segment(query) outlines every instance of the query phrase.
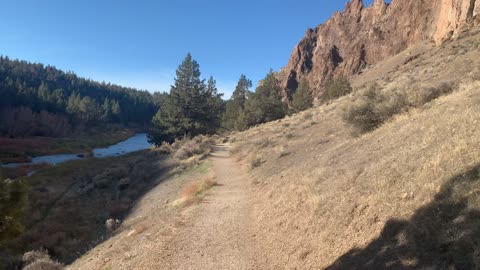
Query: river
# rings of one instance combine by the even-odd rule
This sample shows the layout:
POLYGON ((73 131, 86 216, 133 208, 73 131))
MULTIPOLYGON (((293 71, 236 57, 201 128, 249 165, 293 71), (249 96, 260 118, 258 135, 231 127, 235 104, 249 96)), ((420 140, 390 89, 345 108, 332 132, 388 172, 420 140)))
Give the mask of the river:
MULTIPOLYGON (((139 133, 123 141, 105 148, 95 148, 93 151, 93 156, 99 158, 118 156, 141 150, 149 149, 152 145, 148 142, 147 133, 139 133)), ((75 154, 60 154, 48 155, 33 157, 31 162, 23 163, 11 163, 3 165, 1 166, 5 167, 11 167, 9 168, 25 165, 48 163, 54 165, 68 161, 82 159, 85 155, 85 153, 79 153, 75 154)))

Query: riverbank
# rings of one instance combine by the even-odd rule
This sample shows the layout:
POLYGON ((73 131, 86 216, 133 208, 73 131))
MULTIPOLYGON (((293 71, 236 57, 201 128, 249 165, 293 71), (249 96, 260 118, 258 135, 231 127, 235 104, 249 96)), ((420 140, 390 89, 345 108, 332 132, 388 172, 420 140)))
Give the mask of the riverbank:
POLYGON ((148 150, 132 153, 117 157, 101 158, 92 158, 70 161, 43 169, 28 178, 16 179, 26 187, 23 195, 25 203, 21 208, 23 217, 21 234, 10 241, 0 244, 0 269, 14 269, 22 254, 30 250, 47 249, 52 256, 63 262, 69 262, 98 243, 103 241, 109 234, 105 224, 107 220, 122 220, 125 214, 129 212, 134 205, 136 200, 141 197, 152 187, 158 184, 169 172, 174 163, 166 156, 158 156, 148 150))
POLYGON ((63 138, 41 137, 12 138, 4 137, 0 137, 0 163, 12 163, 29 162, 32 157, 44 155, 59 154, 68 154, 85 152, 90 149, 112 145, 127 139, 135 134, 137 130, 112 125, 107 127, 95 128, 72 137, 63 138))

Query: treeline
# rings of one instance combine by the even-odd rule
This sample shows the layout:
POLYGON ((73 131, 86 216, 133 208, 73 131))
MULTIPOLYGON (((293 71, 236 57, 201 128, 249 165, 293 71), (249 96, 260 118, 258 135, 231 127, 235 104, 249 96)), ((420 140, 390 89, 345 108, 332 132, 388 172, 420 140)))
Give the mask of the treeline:
POLYGON ((172 142, 176 139, 195 136, 201 134, 212 134, 227 131, 241 131, 253 126, 282 118, 288 114, 304 110, 312 106, 313 101, 307 82, 302 82, 294 95, 290 107, 280 98, 281 88, 276 72, 270 71, 254 91, 250 90, 252 83, 246 76, 242 74, 230 100, 226 101, 222 100, 222 94, 218 94, 214 79, 211 76, 207 83, 200 78, 201 73, 199 65, 189 53, 176 72, 175 84, 171 88, 170 92, 157 96, 160 101, 160 109, 152 120, 154 127, 150 133, 150 141, 158 145, 164 142, 172 142))
MULTIPOLYGON (((145 126, 149 124, 158 107, 154 102, 152 95, 146 91, 141 91, 131 88, 127 88, 107 83, 101 83, 79 77, 71 72, 64 72, 53 67, 30 63, 25 61, 11 60, 7 57, 0 57, 0 104, 3 114, 23 108, 24 113, 26 108, 31 109, 32 115, 16 113, 16 117, 34 117, 41 112, 65 117, 72 126, 79 125, 86 126, 101 123, 114 123, 145 126)), ((11 130, 6 122, 0 119, 0 133, 5 134, 11 130)))

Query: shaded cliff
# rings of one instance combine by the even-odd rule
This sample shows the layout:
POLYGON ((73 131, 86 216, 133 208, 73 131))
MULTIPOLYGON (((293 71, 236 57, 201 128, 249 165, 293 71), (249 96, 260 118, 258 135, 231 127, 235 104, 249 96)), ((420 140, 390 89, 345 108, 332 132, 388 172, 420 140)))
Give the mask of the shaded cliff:
POLYGON ((358 73, 367 66, 378 62, 396 54, 421 41, 431 40, 439 44, 446 40, 453 38, 459 33, 473 25, 477 25, 480 19, 480 0, 433 0, 429 1, 407 0, 394 0, 387 4, 382 0, 375 0, 371 6, 365 7, 362 0, 353 0, 346 4, 344 12, 336 12, 329 20, 313 29, 307 30, 306 35, 294 49, 287 65, 280 74, 284 98, 290 98, 297 87, 300 80, 305 78, 310 84, 314 95, 318 95, 326 81, 339 76, 350 76, 358 73))

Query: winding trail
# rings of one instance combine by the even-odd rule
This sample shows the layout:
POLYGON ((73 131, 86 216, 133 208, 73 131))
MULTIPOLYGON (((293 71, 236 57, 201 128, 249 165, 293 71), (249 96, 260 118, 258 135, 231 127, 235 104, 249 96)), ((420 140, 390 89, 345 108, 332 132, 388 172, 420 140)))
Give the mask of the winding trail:
POLYGON ((252 215, 252 198, 248 175, 229 155, 228 145, 217 145, 209 158, 212 164, 209 173, 214 175, 218 185, 212 188, 200 203, 180 209, 169 206, 178 196, 180 190, 188 182, 195 179, 174 177, 162 182, 142 198, 116 234, 96 247, 67 267, 68 270, 84 270, 129 270, 136 269, 143 270, 158 269, 179 270, 200 269, 205 270, 214 269, 231 270, 270 269, 259 265, 264 258, 255 238, 255 220, 252 215))
POLYGON ((252 225, 250 192, 247 175, 229 156, 228 145, 216 145, 210 158, 213 162, 213 168, 218 184, 202 203, 200 213, 190 227, 186 227, 184 231, 176 236, 171 244, 171 254, 165 262, 169 269, 266 269, 258 266, 256 260, 259 254, 256 247, 252 225))

